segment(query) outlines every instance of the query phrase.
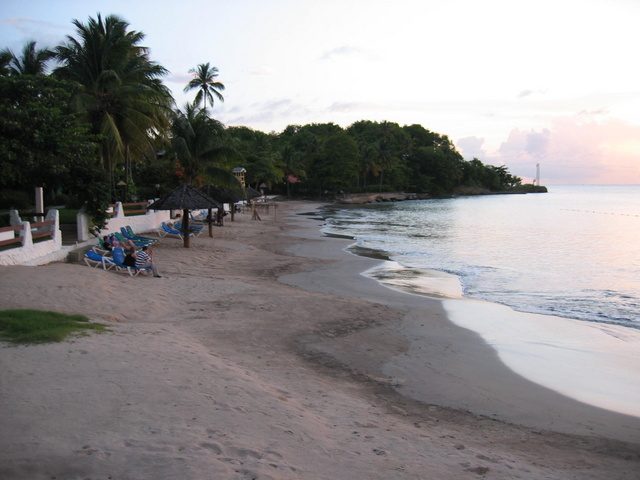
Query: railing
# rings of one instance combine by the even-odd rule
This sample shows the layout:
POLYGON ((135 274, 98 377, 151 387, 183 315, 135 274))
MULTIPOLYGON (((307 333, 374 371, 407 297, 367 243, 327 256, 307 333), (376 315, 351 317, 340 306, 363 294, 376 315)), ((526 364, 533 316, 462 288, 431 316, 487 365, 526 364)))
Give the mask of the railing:
POLYGON ((45 221, 41 222, 30 222, 21 220, 17 211, 12 211, 11 215, 15 217, 13 226, 0 228, 0 265, 16 265, 27 264, 35 259, 47 256, 61 250, 61 233, 59 229, 59 215, 57 210, 53 209, 47 213, 45 221))
POLYGON ((48 221, 31 223, 31 229, 39 229, 35 231, 37 232, 32 233, 32 238, 35 239, 49 237, 49 239, 53 238, 54 232, 54 227, 56 222, 52 220, 48 221))
POLYGON ((112 210, 109 214, 111 217, 118 216, 118 212, 121 211, 124 216, 131 215, 143 215, 147 213, 147 208, 146 208, 149 204, 149 202, 123 203, 118 202, 118 203, 109 205, 112 210), (128 209, 124 207, 134 207, 139 206, 144 207, 137 209, 128 209))
POLYGON ((12 235, 13 238, 11 238, 0 240, 0 247, 15 244, 15 245, 8 248, 13 248, 22 246, 23 241, 22 236, 18 235, 16 238, 15 233, 17 231, 21 231, 24 229, 24 225, 20 225, 14 226, 0 228, 0 238, 6 237, 8 232, 13 232, 12 235))
MULTIPOLYGON (((65 261, 69 251, 77 246, 62 247, 62 233, 59 228, 59 212, 52 208, 47 214, 44 222, 31 222, 22 221, 17 211, 12 211, 14 226, 0 228, 0 265, 40 265, 56 261, 65 261)), ((138 208, 126 211, 127 217, 121 204, 117 204, 114 216, 108 220, 104 233, 117 232, 121 227, 130 226, 135 233, 140 233, 152 231, 164 221, 168 221, 171 217, 171 211, 150 211, 138 208)), ((77 239, 79 243, 88 245, 97 240, 89 233, 90 219, 85 213, 79 213, 77 217, 77 239)), ((142 206, 146 207, 149 202, 140 202, 126 205, 136 207, 142 206)))
MULTIPOLYGON (((13 238, 5 238, 0 241, 0 247, 12 245, 8 248, 22 247, 26 238, 24 232, 27 227, 31 230, 31 240, 44 239, 48 240, 54 237, 55 221, 51 220, 49 221, 30 223, 26 222, 20 225, 0 228, 0 238, 6 237, 8 232, 13 232, 13 238), (23 232, 17 234, 14 232, 23 232)), ((6 250, 7 248, 3 248, 2 250, 6 250)))

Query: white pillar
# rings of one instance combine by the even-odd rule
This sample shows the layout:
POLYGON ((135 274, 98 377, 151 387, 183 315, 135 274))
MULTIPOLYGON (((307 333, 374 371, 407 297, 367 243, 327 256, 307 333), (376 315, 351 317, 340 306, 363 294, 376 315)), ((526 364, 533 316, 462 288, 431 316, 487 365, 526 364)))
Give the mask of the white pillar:
MULTIPOLYGON (((41 187, 36 187, 35 190, 35 200, 36 212, 44 214, 43 188, 41 187)), ((36 219, 37 222, 42 222, 44 217, 42 216, 37 216, 36 219)))

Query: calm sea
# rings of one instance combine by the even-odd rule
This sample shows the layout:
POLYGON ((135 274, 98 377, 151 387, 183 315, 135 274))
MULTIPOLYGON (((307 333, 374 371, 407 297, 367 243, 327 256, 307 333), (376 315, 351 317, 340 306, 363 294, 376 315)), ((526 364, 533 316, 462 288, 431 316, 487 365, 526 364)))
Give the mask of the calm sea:
POLYGON ((437 270, 456 275, 460 281, 463 294, 469 297, 504 304, 516 310, 640 328, 640 186, 554 186, 545 194, 479 196, 350 206, 330 207, 323 212, 326 219, 325 233, 353 237, 361 249, 379 251, 404 267, 392 275, 403 275, 408 271, 437 270))

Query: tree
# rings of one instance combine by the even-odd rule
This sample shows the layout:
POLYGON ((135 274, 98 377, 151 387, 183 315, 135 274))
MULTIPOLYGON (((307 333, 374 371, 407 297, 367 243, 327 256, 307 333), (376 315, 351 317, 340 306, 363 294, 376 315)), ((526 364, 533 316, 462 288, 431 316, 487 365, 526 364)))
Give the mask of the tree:
POLYGON ((77 111, 84 112, 92 127, 93 133, 102 136, 101 154, 102 164, 108 177, 112 192, 116 192, 114 171, 117 164, 124 164, 124 180, 129 183, 132 157, 142 158, 155 155, 156 138, 165 134, 168 127, 173 100, 168 88, 162 84, 161 78, 168 73, 165 68, 149 59, 147 48, 138 44, 145 38, 143 33, 129 30, 129 24, 119 17, 112 14, 104 19, 98 14, 97 19, 89 18, 86 25, 74 19, 78 38, 68 36, 66 43, 56 48, 56 56, 63 64, 53 71, 57 78, 78 82, 85 88, 73 97, 72 102, 77 111))
POLYGON ((171 128, 171 144, 173 153, 183 167, 186 182, 190 184, 198 183, 202 180, 221 183, 232 186, 237 186, 237 178, 229 171, 230 163, 238 158, 236 150, 230 146, 223 123, 209 117, 205 109, 198 109, 196 104, 185 104, 184 111, 178 110, 174 116, 171 128))
POLYGON ((6 72, 10 75, 35 75, 44 74, 46 71, 47 62, 55 57, 55 52, 48 49, 36 49, 36 41, 30 41, 25 44, 20 57, 16 56, 10 49, 5 49, 0 52, 0 58, 2 58, 2 63, 6 65, 6 72))
POLYGON ((18 75, 9 77, 0 77, 0 188, 23 190, 41 186, 50 191, 62 190, 66 193, 76 196, 92 219, 96 230, 103 228, 107 217, 105 212, 108 201, 107 185, 97 166, 99 140, 89 133, 89 124, 81 122, 79 116, 70 110, 69 100, 80 87, 76 84, 62 82, 47 76, 18 75))
POLYGON ((222 83, 215 80, 218 75, 218 71, 217 67, 211 67, 209 63, 204 64, 200 64, 197 68, 189 70, 189 73, 193 74, 194 78, 188 83, 184 90, 186 92, 194 89, 198 89, 195 100, 196 106, 203 102, 203 107, 206 111, 207 98, 210 102, 213 107, 214 99, 214 94, 222 103, 224 99, 220 91, 224 91, 225 87, 222 83))
POLYGON ((315 178, 317 183, 324 190, 332 190, 336 191, 349 189, 357 182, 359 152, 355 140, 344 131, 340 131, 326 138, 324 142, 321 150, 311 167, 311 173, 315 178))

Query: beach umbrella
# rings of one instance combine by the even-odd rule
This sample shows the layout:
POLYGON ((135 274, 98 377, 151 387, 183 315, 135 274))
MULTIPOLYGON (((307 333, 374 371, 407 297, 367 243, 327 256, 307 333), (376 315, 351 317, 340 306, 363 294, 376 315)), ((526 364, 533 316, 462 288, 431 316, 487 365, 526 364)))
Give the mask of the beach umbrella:
MULTIPOLYGON (((229 203, 231 212, 231 220, 234 221, 234 206, 238 201, 245 200, 246 196, 245 192, 241 190, 208 184, 201 188, 200 191, 222 204, 229 203)), ((209 210, 209 222, 211 222, 211 213, 209 210)))
POLYGON ((148 209, 155 210, 183 210, 182 221, 182 230, 184 241, 184 247, 188 249, 190 245, 189 224, 189 211, 197 209, 209 209, 223 207, 220 203, 198 190, 185 183, 171 192, 163 196, 148 206, 148 209))
POLYGON ((262 193, 251 187, 247 187, 247 197, 249 201, 253 199, 254 198, 262 197, 263 195, 262 193))

